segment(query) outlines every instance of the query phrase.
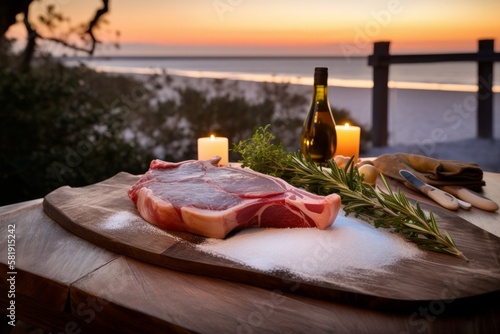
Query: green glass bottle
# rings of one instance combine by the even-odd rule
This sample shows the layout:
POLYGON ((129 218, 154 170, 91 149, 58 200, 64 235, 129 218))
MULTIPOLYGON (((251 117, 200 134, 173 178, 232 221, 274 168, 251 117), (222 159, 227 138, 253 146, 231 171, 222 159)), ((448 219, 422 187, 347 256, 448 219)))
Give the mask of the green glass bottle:
POLYGON ((322 67, 316 67, 314 74, 314 87, 311 105, 303 126, 303 130, 301 136, 301 151, 304 156, 310 156, 313 161, 317 163, 323 163, 333 158, 336 150, 337 142, 335 123, 328 98, 328 68, 322 67))

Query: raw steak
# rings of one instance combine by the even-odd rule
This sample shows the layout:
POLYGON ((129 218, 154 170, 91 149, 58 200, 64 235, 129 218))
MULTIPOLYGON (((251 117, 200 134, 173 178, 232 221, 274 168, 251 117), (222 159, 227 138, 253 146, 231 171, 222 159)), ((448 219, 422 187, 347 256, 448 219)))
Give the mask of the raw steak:
POLYGON ((217 167, 218 158, 205 161, 190 160, 178 163, 172 163, 153 159, 149 169, 136 184, 129 189, 128 194, 145 220, 163 229, 185 231, 213 238, 224 238, 231 230, 253 227, 270 227, 279 228, 312 227, 324 229, 332 225, 338 213, 341 203, 339 195, 318 196, 292 186, 282 180, 246 169, 226 166, 217 167))

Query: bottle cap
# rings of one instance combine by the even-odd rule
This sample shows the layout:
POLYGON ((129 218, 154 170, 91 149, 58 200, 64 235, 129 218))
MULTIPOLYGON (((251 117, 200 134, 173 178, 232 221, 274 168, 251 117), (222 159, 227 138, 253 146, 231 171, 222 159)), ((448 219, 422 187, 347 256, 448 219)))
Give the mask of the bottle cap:
POLYGON ((328 68, 326 67, 315 67, 314 78, 314 85, 322 85, 327 86, 328 76, 328 68))

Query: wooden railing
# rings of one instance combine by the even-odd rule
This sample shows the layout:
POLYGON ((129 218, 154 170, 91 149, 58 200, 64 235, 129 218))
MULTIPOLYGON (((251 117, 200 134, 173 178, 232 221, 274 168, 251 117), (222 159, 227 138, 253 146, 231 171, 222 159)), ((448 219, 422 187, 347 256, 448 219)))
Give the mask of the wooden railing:
POLYGON ((472 53, 438 54, 404 55, 390 55, 389 50, 390 42, 375 42, 373 55, 369 56, 368 60, 368 64, 373 67, 372 112, 372 142, 375 147, 387 146, 388 136, 388 91, 389 65, 394 64, 426 63, 433 62, 473 61, 478 63, 478 69, 477 114, 477 136, 480 138, 493 138, 493 99, 494 95, 492 90, 493 84, 493 63, 500 60, 500 53, 494 52, 494 40, 479 40, 478 52, 472 53))

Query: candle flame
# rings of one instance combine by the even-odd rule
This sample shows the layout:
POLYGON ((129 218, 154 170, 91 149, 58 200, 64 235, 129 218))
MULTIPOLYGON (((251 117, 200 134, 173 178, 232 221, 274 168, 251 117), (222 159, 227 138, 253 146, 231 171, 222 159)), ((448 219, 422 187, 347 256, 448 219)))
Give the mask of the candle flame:
POLYGON ((215 136, 213 134, 210 136, 210 140, 213 141, 215 140, 215 136))
POLYGON ((350 125, 348 124, 350 123, 345 123, 344 127, 347 129, 347 127, 348 129, 350 125))

